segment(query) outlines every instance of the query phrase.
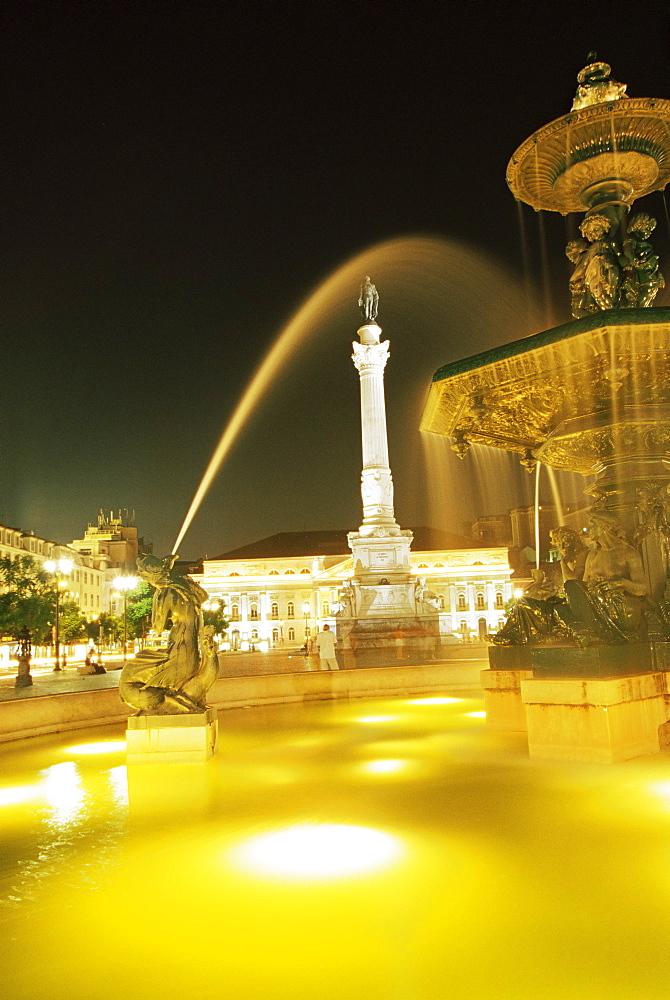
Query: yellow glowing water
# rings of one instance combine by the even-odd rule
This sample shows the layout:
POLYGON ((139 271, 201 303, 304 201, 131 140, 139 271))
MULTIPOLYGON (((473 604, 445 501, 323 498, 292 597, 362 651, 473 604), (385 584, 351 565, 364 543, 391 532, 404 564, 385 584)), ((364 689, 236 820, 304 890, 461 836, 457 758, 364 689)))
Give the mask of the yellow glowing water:
POLYGON ((668 994, 670 911, 670 756, 667 752, 614 767, 529 762, 523 736, 488 733, 478 697, 441 697, 279 706, 220 713, 221 743, 218 755, 205 766, 125 768, 121 726, 35 739, 4 748, 0 763, 2 842, 3 995, 13 1000, 142 997, 229 997, 237 1000, 423 1000, 464 996, 477 1000, 660 1000, 668 994))
POLYGON ((384 312, 393 314, 400 327, 398 335, 412 342, 427 360, 426 381, 417 397, 416 428, 429 379, 435 367, 459 356, 458 339, 470 325, 483 346, 490 340, 492 330, 502 343, 506 336, 521 336, 530 331, 521 317, 517 284, 511 276, 485 255, 459 242, 429 236, 410 236, 393 239, 371 247, 356 255, 331 274, 313 293, 281 332, 254 375, 224 430, 194 496, 173 548, 176 553, 195 515, 227 456, 255 410, 288 361, 302 345, 325 333, 343 338, 344 350, 348 338, 355 335, 356 311, 354 307, 361 281, 366 274, 372 275, 383 297, 379 321, 384 327, 384 312), (429 357, 428 342, 438 334, 440 347, 433 357, 429 357), (333 325, 333 318, 342 318, 333 325))

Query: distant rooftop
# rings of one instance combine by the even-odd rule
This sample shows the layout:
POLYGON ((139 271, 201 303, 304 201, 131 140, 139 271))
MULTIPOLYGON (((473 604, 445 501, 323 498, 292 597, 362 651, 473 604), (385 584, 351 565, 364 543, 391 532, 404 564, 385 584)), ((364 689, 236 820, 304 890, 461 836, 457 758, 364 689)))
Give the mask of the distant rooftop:
MULTIPOLYGON (((281 532, 214 557, 214 561, 221 560, 343 555, 347 556, 350 552, 347 540, 347 530, 324 531, 281 532)), ((467 537, 426 527, 411 528, 414 536, 412 547, 414 551, 424 551, 450 549, 464 549, 481 547, 481 543, 467 537)))

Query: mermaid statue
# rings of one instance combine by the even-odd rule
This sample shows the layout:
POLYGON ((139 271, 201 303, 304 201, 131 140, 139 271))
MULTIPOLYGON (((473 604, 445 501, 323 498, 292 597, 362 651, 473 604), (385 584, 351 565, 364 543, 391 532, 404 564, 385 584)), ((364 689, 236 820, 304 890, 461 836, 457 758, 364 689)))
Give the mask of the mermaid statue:
POLYGON ((121 673, 119 687, 121 698, 140 715, 157 715, 206 712, 205 695, 218 676, 218 657, 213 636, 214 626, 204 626, 201 607, 208 597, 207 592, 191 579, 173 570, 177 555, 159 559, 151 554, 138 559, 137 568, 139 575, 154 588, 152 612, 152 628, 156 634, 161 634, 170 620, 171 626, 166 650, 144 649, 126 663, 121 673))

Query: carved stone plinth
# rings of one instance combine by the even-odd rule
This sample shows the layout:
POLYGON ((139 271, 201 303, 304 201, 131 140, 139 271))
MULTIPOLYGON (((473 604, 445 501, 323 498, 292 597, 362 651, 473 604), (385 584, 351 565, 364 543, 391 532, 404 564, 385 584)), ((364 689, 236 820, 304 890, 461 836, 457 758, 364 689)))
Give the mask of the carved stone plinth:
POLYGON ((202 714, 156 715, 131 716, 128 720, 126 739, 127 752, 126 757, 128 764, 147 763, 205 763, 216 751, 218 732, 217 714, 215 708, 209 708, 202 714))
POLYGON ((403 618, 338 619, 337 631, 342 647, 343 666, 347 669, 429 664, 440 657, 440 643, 439 620, 437 614, 403 618))
POLYGON ((30 670, 30 658, 24 657, 19 657, 18 664, 18 669, 15 684, 16 688, 31 686, 33 685, 33 679, 30 670))
POLYGON ((521 679, 521 694, 526 715, 530 757, 549 760, 614 763, 659 750, 661 729, 667 721, 665 698, 665 674, 656 672, 625 676, 593 678, 575 677, 536 677, 521 679))

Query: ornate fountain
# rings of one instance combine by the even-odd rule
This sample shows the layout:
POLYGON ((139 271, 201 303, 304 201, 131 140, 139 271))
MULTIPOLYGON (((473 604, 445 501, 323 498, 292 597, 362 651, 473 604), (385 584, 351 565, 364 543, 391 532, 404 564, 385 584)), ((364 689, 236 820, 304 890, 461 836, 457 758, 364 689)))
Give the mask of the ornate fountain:
POLYGON ((579 73, 577 94, 570 113, 538 130, 517 149, 507 168, 507 182, 515 197, 538 210, 585 213, 579 228, 583 238, 570 241, 565 253, 573 265, 569 286, 574 321, 446 366, 435 373, 420 429, 448 436, 461 459, 475 443, 518 453, 525 468, 532 471, 538 463, 599 478, 588 491, 592 500, 589 531, 584 541, 562 528, 554 541, 562 552, 563 586, 560 590, 539 572, 496 639, 485 680, 490 721, 506 728, 528 728, 531 754, 586 759, 616 759, 659 747, 658 727, 666 723, 665 671, 669 663, 670 616, 666 599, 670 567, 670 308, 652 308, 664 281, 650 239, 656 221, 644 211, 628 215, 635 200, 665 187, 670 179, 670 100, 626 98, 626 86, 611 79, 609 65, 594 60, 579 73), (611 721, 620 700, 622 678, 635 675, 637 695, 625 703, 651 719, 644 733, 619 739, 619 750, 611 750, 612 733, 594 737, 592 716, 573 747, 563 746, 575 716, 566 709, 601 696, 585 692, 588 680, 612 680, 604 707, 611 721), (563 704, 550 682, 578 676, 583 686, 563 704), (553 735, 547 736, 548 705, 554 709, 553 735))

